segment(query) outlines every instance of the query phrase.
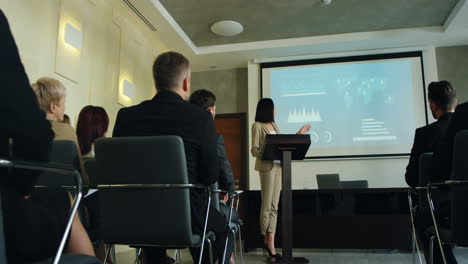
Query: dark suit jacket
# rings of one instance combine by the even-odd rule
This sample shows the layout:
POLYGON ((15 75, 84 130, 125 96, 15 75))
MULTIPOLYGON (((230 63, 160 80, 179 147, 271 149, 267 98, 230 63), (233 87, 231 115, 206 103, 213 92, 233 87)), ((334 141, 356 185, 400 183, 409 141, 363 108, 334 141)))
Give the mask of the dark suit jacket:
POLYGON ((452 168, 453 148, 454 140, 457 133, 462 130, 468 130, 468 102, 459 105, 457 108, 450 121, 445 135, 442 141, 438 146, 434 154, 434 160, 433 164, 434 168, 433 172, 434 172, 431 176, 431 182, 439 182, 449 180, 450 178, 452 168))
POLYGON ((405 178, 408 185, 415 188, 418 184, 419 174, 419 158, 422 153, 429 152, 434 152, 437 146, 441 141, 447 129, 450 120, 452 116, 452 113, 447 113, 442 116, 435 122, 426 126, 416 129, 414 141, 409 162, 406 169, 405 178))
MULTIPOLYGON (((30 86, 28 78, 22 65, 16 45, 5 16, 0 9, 0 78, 2 81, 0 88, 1 97, 0 104, 0 111, 2 114, 2 122, 0 130, 0 158, 34 161, 48 161, 53 135, 50 124, 45 118, 45 114, 39 109, 36 97, 30 86), (10 139, 12 142, 12 152, 10 156, 9 145, 10 139)), ((0 168, 0 185, 14 189, 22 194, 31 193, 35 180, 35 176, 29 172, 24 172, 14 175, 7 175, 6 170, 0 168)))
POLYGON ((227 157, 225 149, 224 140, 223 136, 219 134, 217 134, 217 153, 218 157, 219 175, 219 179, 218 183, 220 189, 230 191, 234 191, 235 189, 234 179, 232 171, 232 168, 228 158, 227 157))
MULTIPOLYGON (((183 140, 187 162, 189 182, 195 184, 200 184, 208 186, 218 180, 218 170, 216 142, 216 135, 213 118, 210 113, 190 104, 182 99, 178 94, 170 91, 161 91, 151 100, 145 101, 138 105, 121 109, 118 114, 113 133, 113 137, 144 136, 171 135, 180 136, 183 140)), ((200 233, 202 230, 202 225, 205 213, 205 208, 206 200, 203 194, 195 191, 191 191, 191 210, 193 219, 192 224, 195 233, 200 233)))

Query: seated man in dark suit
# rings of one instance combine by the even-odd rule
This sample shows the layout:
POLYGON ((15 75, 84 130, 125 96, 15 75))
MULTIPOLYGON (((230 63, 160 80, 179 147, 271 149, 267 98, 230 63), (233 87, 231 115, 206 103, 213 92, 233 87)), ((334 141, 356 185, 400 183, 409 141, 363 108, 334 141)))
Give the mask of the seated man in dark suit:
POLYGON ((441 81, 437 82, 431 82, 428 87, 428 95, 432 116, 438 121, 417 129, 416 128, 414 142, 411 152, 409 163, 406 169, 405 178, 408 185, 412 187, 418 186, 419 168, 419 158, 422 153, 429 152, 434 152, 437 145, 442 139, 457 103, 456 92, 448 81, 441 81))
MULTIPOLYGON (((121 109, 118 114, 113 134, 114 137, 142 136, 173 135, 180 136, 184 143, 187 162, 189 182, 195 184, 210 185, 218 180, 218 171, 216 141, 216 133, 212 116, 207 112, 187 102, 190 94, 190 62, 182 55, 175 52, 167 52, 158 56, 153 65, 153 72, 157 93, 153 99, 143 102, 138 105, 121 109)), ((215 210, 210 210, 208 229, 216 233, 216 240, 213 246, 213 252, 215 259, 221 258, 224 250, 224 244, 227 233, 227 228, 223 216, 215 210)), ((190 194, 193 233, 202 234, 207 200, 206 193, 192 190, 190 194)), ((166 257, 163 251, 155 249, 147 249, 146 253, 150 263, 166 263, 166 257)), ((198 249, 192 249, 192 257, 198 261, 198 249)), ((204 254, 204 263, 208 260, 208 254, 204 254)), ((164 212, 161 212, 161 217, 164 217, 164 212)))
POLYGON ((452 168, 453 150, 455 137, 458 132, 464 130, 468 130, 468 102, 465 102, 457 107, 455 112, 452 117, 447 129, 446 133, 441 143, 437 148, 434 153, 433 172, 431 176, 430 182, 442 182, 450 179, 452 168))
MULTIPOLYGON (((455 90, 448 81, 441 81, 437 82, 431 82, 428 87, 428 96, 432 115, 437 121, 429 125, 416 129, 414 144, 412 150, 409 164, 408 164, 405 176, 408 185, 414 187, 418 186, 419 176, 419 156, 423 153, 436 151, 437 146, 442 142, 452 117, 457 102, 455 90)), ((428 228, 432 226, 433 224, 427 200, 425 199, 419 201, 414 220, 417 237, 421 243, 420 245, 424 252, 426 259, 429 259, 430 234, 427 233, 428 228)), ((438 211, 439 223, 447 222, 447 218, 449 211, 448 206, 440 206, 447 209, 438 211)), ((447 196, 442 194, 433 198, 437 198, 436 202, 439 206, 447 203, 447 196)), ((443 263, 440 253, 437 247, 434 251, 434 263, 443 263)), ((447 247, 444 251, 446 256, 450 259, 454 259, 451 248, 447 247)), ((431 179, 425 179, 428 181, 431 179)))
MULTIPOLYGON (((232 171, 231 165, 227 157, 224 144, 224 139, 222 135, 217 133, 217 151, 219 171, 219 177, 218 181, 219 185, 219 188, 228 191, 234 191, 235 189, 234 179, 232 171)), ((214 120, 216 113, 216 96, 212 92, 207 90, 202 89, 194 92, 190 97, 189 101, 190 103, 199 107, 204 110, 210 112, 214 120)))
MULTIPOLYGON (((430 182, 443 182, 451 179, 452 175, 452 166, 454 142, 456 134, 460 131, 464 130, 468 130, 468 102, 466 102, 457 106, 457 107, 450 121, 445 135, 441 142, 435 150, 433 158, 433 170, 430 176, 430 182)), ((446 194, 447 193, 435 192, 433 195, 433 201, 435 205, 435 214, 438 218, 438 224, 450 228, 450 222, 451 208, 450 201, 446 194), (445 195, 443 200, 439 197, 445 195)), ((444 252, 447 259, 447 263, 457 263, 451 247, 450 245, 444 245, 444 252)), ((433 263, 443 263, 440 256, 438 248, 435 251, 435 258, 433 263)))
MULTIPOLYGON (((234 178, 231 165, 226 153, 223 136, 217 133, 217 151, 219 171, 218 185, 219 189, 231 192, 235 191, 234 178)), ((214 120, 216 113, 216 96, 212 92, 207 90, 202 89, 194 92, 190 97, 189 101, 190 103, 199 107, 204 110, 210 112, 214 120)), ((220 208, 221 212, 225 215, 226 219, 229 217, 230 207, 227 203, 228 201, 228 196, 229 195, 225 194, 221 195, 220 208)), ((231 221, 236 222, 240 219, 237 211, 234 209, 232 210, 231 221)), ((234 237, 230 236, 230 242, 234 241, 234 237)), ((231 258, 231 263, 235 263, 232 257, 231 258)))

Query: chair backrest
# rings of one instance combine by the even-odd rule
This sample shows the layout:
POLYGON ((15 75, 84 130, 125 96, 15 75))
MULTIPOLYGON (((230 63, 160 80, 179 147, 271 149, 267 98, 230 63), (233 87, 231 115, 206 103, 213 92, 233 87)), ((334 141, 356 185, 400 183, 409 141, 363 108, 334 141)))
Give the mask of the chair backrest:
MULTIPOLYGON (((184 244, 189 245, 193 239, 193 234, 191 226, 190 197, 188 189, 134 189, 128 190, 116 189, 98 190, 99 224, 98 237, 108 243, 125 244, 178 245, 184 244)), ((96 184, 188 184, 187 168, 183 140, 177 136, 157 136, 155 137, 138 137, 104 138, 98 139, 95 144, 95 149, 98 172, 96 176, 96 184)))
MULTIPOLYGON (((468 246, 468 189, 465 187, 454 187, 452 193, 451 201, 452 201, 451 207, 452 217, 451 215, 452 223, 452 237, 455 243, 462 246, 468 246)), ((454 142, 452 172, 452 180, 459 180, 468 181, 468 130, 457 132, 454 142)))
MULTIPOLYGON (((52 148, 51 153, 50 162, 53 163, 61 164, 79 171, 81 170, 80 165, 80 161, 78 153, 78 149, 76 145, 73 141, 67 140, 55 140, 52 144, 52 148)), ((62 175, 58 175, 49 173, 43 173, 38 177, 37 184, 40 185, 73 185, 76 183, 72 177, 63 177, 62 175)))
POLYGON ((87 174, 89 179, 89 183, 91 186, 96 185, 96 178, 99 175, 98 170, 97 162, 96 162, 95 158, 83 158, 83 162, 84 168, 87 174))
POLYGON ((418 186, 427 186, 428 183, 432 172, 432 166, 433 154, 432 152, 428 152, 426 153, 422 153, 419 158, 418 168, 418 186))
POLYGON ((318 187, 318 189, 340 189, 341 187, 340 181, 339 174, 317 174, 316 176, 318 187))
POLYGON ((368 188, 368 181, 366 180, 355 180, 351 181, 342 181, 340 182, 341 186, 341 188, 346 189, 364 189, 368 188))

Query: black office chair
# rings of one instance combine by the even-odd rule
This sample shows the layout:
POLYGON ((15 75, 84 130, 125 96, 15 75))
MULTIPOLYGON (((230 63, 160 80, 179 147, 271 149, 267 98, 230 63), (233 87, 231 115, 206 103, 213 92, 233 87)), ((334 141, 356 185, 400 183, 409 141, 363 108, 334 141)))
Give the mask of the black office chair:
POLYGON ((412 262, 415 263, 416 261, 416 252, 418 256, 419 263, 423 263, 420 247, 416 235, 415 223, 414 219, 417 207, 421 205, 420 203, 425 203, 426 199, 425 197, 428 183, 430 176, 432 172, 432 161, 433 155, 432 151, 427 153, 422 153, 419 158, 418 163, 418 186, 414 188, 409 187, 408 192, 408 201, 409 205, 411 222, 412 226, 412 253, 413 257, 412 262), (417 199, 416 204, 413 199, 414 195, 417 199))
MULTIPOLYGON (((72 168, 59 164, 51 164, 27 162, 20 161, 14 162, 0 158, 0 167, 16 169, 39 171, 47 173, 49 179, 54 175, 60 178, 67 178, 66 182, 70 182, 74 180, 76 184, 65 186, 61 186, 59 187, 76 190, 75 200, 72 206, 66 227, 56 254, 54 258, 34 263, 37 264, 48 264, 52 263, 55 264, 59 263, 70 264, 98 264, 101 262, 94 257, 79 255, 62 255, 65 244, 70 232, 73 220, 77 212, 82 196, 82 186, 80 174, 72 168)), ((49 184, 42 178, 42 184, 46 184, 40 187, 43 188, 57 188, 60 181, 61 180, 53 181, 49 184)), ((5 257, 5 248, 0 244, 0 257, 5 257)), ((3 232, 0 232, 0 241, 4 241, 3 232)), ((2 216, 2 210, 0 210, 0 219, 2 216)), ((4 259, 2 263, 7 263, 4 259)))
MULTIPOLYGON (((468 247, 468 212, 467 208, 468 200, 468 164, 467 160, 468 154, 468 131, 461 131, 457 133, 454 142, 452 168, 451 180, 441 183, 433 183, 428 185, 427 194, 427 198, 429 203, 434 224, 434 228, 433 232, 437 240, 438 246, 441 252, 444 263, 447 263, 447 258, 444 253, 443 248, 443 244, 450 244, 463 247, 468 247), (450 220, 450 227, 446 228, 442 227, 437 223, 435 209, 431 193, 435 190, 448 191, 450 196, 451 213, 450 220)), ((431 243, 435 240, 431 238, 431 243)))
MULTIPOLYGON (((235 239, 237 233, 237 238, 239 242, 239 250, 237 250, 237 246, 234 242, 235 262, 236 264, 237 262, 237 256, 239 252, 239 255, 240 263, 243 264, 243 252, 244 248, 242 240, 242 231, 241 227, 245 224, 243 222, 240 218, 236 221, 231 221, 231 229, 234 234, 235 239)), ((232 208, 235 208, 238 213, 239 211, 239 206, 241 195, 244 192, 241 190, 237 190, 235 191, 234 191, 231 203, 232 208)))
MULTIPOLYGON (((84 201, 87 211, 88 220, 86 228, 91 241, 95 245, 96 253, 100 252, 100 247, 104 247, 104 252, 107 252, 107 248, 112 252, 110 253, 112 262, 115 263, 115 249, 112 245, 99 243, 103 240, 99 236, 99 223, 100 221, 98 204, 97 203, 99 192, 94 192, 94 189, 91 189, 87 191, 89 196, 85 197, 84 201)), ((91 158, 83 158, 83 162, 84 168, 88 176, 89 180, 89 186, 92 188, 97 185, 97 179, 99 175, 97 164, 95 157, 91 158)))
MULTIPOLYGON (((76 171, 81 174, 80 159, 79 161, 78 149, 76 145, 73 141, 67 140, 54 140, 52 143, 52 147, 51 151, 50 160, 51 163, 60 164, 76 171)), ((75 184, 74 179, 69 177, 61 177, 54 173, 44 172, 38 178, 36 184, 40 186, 53 184, 59 186, 67 186, 75 184)))
POLYGON ((317 174, 316 177, 317 181, 318 189, 341 189, 341 186, 339 174, 317 174))
MULTIPOLYGON (((232 216, 233 211, 235 206, 236 212, 238 209, 240 195, 244 192, 238 191, 231 192, 224 190, 219 189, 217 181, 215 183, 210 186, 211 190, 211 196, 212 204, 216 210, 221 211, 220 206, 219 194, 227 194, 229 198, 226 204, 229 207, 230 211, 228 215, 227 224, 229 225, 228 229, 230 233, 232 233, 234 239, 233 243, 234 247, 234 262, 237 263, 237 259, 238 253, 237 246, 235 242, 236 238, 239 240, 240 252, 240 263, 242 264, 243 262, 242 242, 241 227, 243 223, 241 219, 236 220, 238 221, 233 221, 232 216)), ((227 250, 229 234, 226 239, 223 259, 225 262, 226 258, 225 254, 227 250)))
MULTIPOLYGON (((187 168, 183 140, 178 136, 157 136, 150 137, 101 138, 96 141, 95 146, 98 173, 96 179, 98 191, 99 225, 97 234, 105 243, 130 245, 138 248, 145 247, 158 247, 175 249, 193 247, 200 247, 200 264, 202 259, 205 241, 208 245, 210 261, 213 262, 211 242, 215 239, 213 233, 206 231, 211 199, 208 186, 190 185, 188 181, 187 168), (195 191, 206 197, 206 208, 204 223, 204 229, 202 234, 194 234, 191 227, 190 191, 195 191)), ((110 250, 108 249, 106 256, 106 262, 110 250)))

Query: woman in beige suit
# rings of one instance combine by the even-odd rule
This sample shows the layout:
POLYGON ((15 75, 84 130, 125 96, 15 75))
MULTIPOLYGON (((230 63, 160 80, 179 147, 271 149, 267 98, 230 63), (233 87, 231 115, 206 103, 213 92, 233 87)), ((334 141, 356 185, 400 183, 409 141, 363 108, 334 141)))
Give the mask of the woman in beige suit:
MULTIPOLYGON (((261 233, 264 237, 264 249, 270 257, 277 259, 281 257, 275 250, 274 242, 277 219, 278 205, 280 195, 282 179, 281 178, 281 165, 280 161, 270 161, 261 159, 263 153, 265 137, 269 134, 281 134, 274 121, 275 114, 273 101, 269 98, 263 98, 258 103, 256 111, 255 122, 252 127, 252 145, 251 154, 256 158, 255 165, 255 170, 259 171, 261 187, 261 197, 262 201, 260 217, 260 223, 261 233)), ((310 129, 310 125, 304 125, 296 134, 304 134, 310 129)))

